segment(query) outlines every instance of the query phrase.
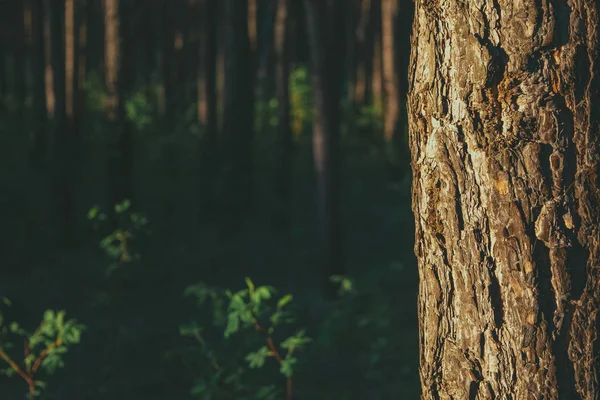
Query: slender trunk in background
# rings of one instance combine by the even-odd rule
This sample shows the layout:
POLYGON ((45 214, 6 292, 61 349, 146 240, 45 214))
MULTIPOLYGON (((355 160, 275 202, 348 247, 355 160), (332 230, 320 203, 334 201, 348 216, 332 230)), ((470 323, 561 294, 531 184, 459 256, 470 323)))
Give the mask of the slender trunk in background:
POLYGON ((161 54, 162 83, 164 92, 165 122, 166 128, 169 132, 175 119, 176 90, 175 87, 177 84, 176 80, 175 61, 175 15, 173 0, 163 0, 161 14, 162 22, 161 20, 162 34, 160 40, 162 45, 161 54))
MULTIPOLYGON (((257 16, 258 12, 258 0, 248 0, 248 35, 250 43, 251 52, 254 54, 256 53, 258 46, 258 20, 257 16)), ((243 0, 241 1, 247 1, 243 0)))
POLYGON ((226 43, 223 132, 229 156, 227 160, 226 183, 227 187, 225 203, 233 211, 245 213, 251 209, 253 201, 253 148, 254 126, 254 81, 255 71, 253 67, 250 41, 248 35, 248 5, 247 1, 231 0, 225 0, 226 9, 225 38, 226 43))
POLYGON ((114 205, 127 198, 131 199, 133 192, 133 139, 130 127, 125 121, 124 100, 125 85, 130 84, 125 73, 127 65, 125 46, 130 38, 123 35, 126 30, 122 23, 120 10, 126 8, 121 3, 129 0, 104 0, 105 32, 105 71, 107 96, 105 106, 106 115, 112 129, 108 137, 108 177, 109 181, 108 196, 111 213, 114 205))
POLYGON ((78 69, 79 65, 79 8, 83 5, 81 0, 65 0, 65 97, 66 123, 67 147, 68 151, 65 155, 65 175, 69 175, 69 182, 70 190, 74 192, 74 188, 79 181, 81 145, 81 136, 78 112, 81 110, 79 100, 79 73, 78 69))
POLYGON ((177 183, 179 173, 177 164, 178 154, 177 143, 175 137, 178 120, 182 114, 182 92, 183 78, 180 73, 182 51, 184 38, 180 26, 182 1, 164 0, 162 12, 163 21, 162 48, 162 62, 165 108, 164 141, 161 146, 163 161, 163 170, 166 188, 163 192, 163 213, 166 222, 172 229, 176 210, 175 204, 176 200, 173 196, 177 183))
MULTIPOLYGON (((380 16, 374 19, 373 28, 374 29, 373 36, 373 50, 371 61, 372 59, 371 80, 371 99, 372 103, 381 105, 383 100, 383 78, 382 57, 382 53, 381 20, 380 16)), ((379 3, 379 1, 375 1, 375 3, 379 3)))
POLYGON ((423 399, 577 399, 594 400, 600 398, 600 108, 600 27, 599 6, 596 0, 572 0, 568 2, 515 2, 511 0, 485 0, 481 2, 418 2, 413 32, 409 104, 413 177, 413 206, 416 228, 415 250, 419 264, 420 373, 423 399))
POLYGON ((343 255, 340 201, 341 172, 340 147, 340 114, 339 110, 340 90, 339 67, 344 55, 339 52, 345 47, 338 39, 343 30, 340 22, 343 18, 342 10, 343 4, 341 0, 324 1, 320 0, 304 0, 310 45, 312 66, 311 75, 315 103, 313 129, 313 155, 317 179, 319 237, 325 284, 328 294, 335 295, 336 289, 330 281, 330 276, 343 275, 345 271, 343 255))
POLYGON ((211 0, 202 0, 200 7, 200 28, 199 65, 197 82, 198 98, 198 113, 199 121, 204 129, 204 134, 201 146, 201 202, 203 211, 211 212, 214 207, 214 184, 217 156, 217 134, 218 130, 217 109, 217 76, 216 72, 217 48, 218 4, 211 0))
POLYGON ((94 72, 98 73, 101 80, 106 82, 105 71, 106 62, 105 57, 105 45, 104 0, 87 0, 86 24, 88 33, 86 47, 86 73, 94 72))
MULTIPOLYGON (((352 0, 349 4, 348 8, 346 11, 346 30, 345 34, 346 40, 346 56, 347 86, 346 99, 350 107, 352 119, 356 110, 356 104, 355 100, 356 90, 357 66, 357 44, 358 44, 356 32, 357 24, 359 20, 360 8, 360 0, 352 0)), ((353 123, 353 121, 348 122, 353 123)))
POLYGON ((25 23, 25 11, 27 3, 24 1, 14 2, 15 41, 13 39, 14 71, 14 80, 16 111, 17 122, 19 131, 24 134, 25 124, 25 103, 27 92, 26 74, 27 64, 27 37, 25 23))
POLYGON ((397 136, 400 110, 398 80, 396 64, 396 48, 394 31, 398 16, 398 0, 382 0, 382 19, 382 37, 381 35, 384 90, 384 138, 386 142, 391 143, 397 136))
POLYGON ((276 80, 276 89, 278 105, 277 120, 277 138, 278 144, 276 169, 276 191, 279 202, 275 215, 278 226, 284 229, 289 229, 292 209, 291 205, 292 199, 291 195, 292 181, 292 162, 293 136, 290 124, 289 72, 290 30, 289 32, 290 9, 288 5, 289 0, 278 0, 277 7, 275 25, 276 80))
POLYGON ((50 8, 50 0, 42 0, 43 32, 43 41, 44 73, 45 103, 49 119, 55 119, 56 97, 55 92, 54 69, 55 59, 53 46, 52 19, 53 12, 50 8))
POLYGON ((44 31, 44 13, 43 0, 32 0, 31 7, 32 43, 31 53, 32 73, 32 110, 33 130, 31 147, 30 152, 30 160, 33 166, 39 167, 45 162, 48 142, 46 127, 48 119, 48 112, 46 102, 45 70, 46 68, 44 49, 45 36, 44 31))
MULTIPOLYGON (((217 77, 216 76, 217 86, 217 105, 218 127, 222 130, 224 125, 225 93, 225 55, 226 51, 225 36, 225 27, 222 25, 217 25, 217 67, 216 71, 217 77)), ((226 18, 223 14, 222 19, 226 18)))
POLYGON ((55 126, 53 149, 53 159, 54 169, 53 184, 54 196, 58 210, 58 214, 62 219, 62 227, 70 231, 75 215, 75 205, 73 181, 73 172, 71 168, 71 162, 73 155, 72 138, 68 118, 67 82, 66 45, 69 21, 66 19, 70 0, 59 0, 61 1, 48 3, 51 18, 50 22, 53 80, 55 100, 54 115, 55 126))
POLYGON ((372 55, 372 47, 371 42, 373 30, 371 26, 372 17, 371 4, 373 0, 360 0, 360 14, 358 19, 356 28, 357 54, 356 78, 354 99, 357 109, 367 103, 367 92, 369 92, 370 84, 367 83, 371 75, 372 65, 371 61, 372 55))

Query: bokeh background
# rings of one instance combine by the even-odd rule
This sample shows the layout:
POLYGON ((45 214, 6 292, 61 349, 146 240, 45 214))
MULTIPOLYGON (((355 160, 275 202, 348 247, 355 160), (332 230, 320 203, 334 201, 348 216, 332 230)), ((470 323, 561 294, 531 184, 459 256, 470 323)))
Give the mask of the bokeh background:
MULTIPOLYGON (((0 298, 10 298, 0 330, 0 350, 25 368, 24 349, 47 309, 60 310, 85 325, 81 340, 61 356, 65 366, 51 375, 43 367, 36 378, 48 384, 35 399, 286 399, 286 375, 273 354, 251 366, 247 356, 271 341, 284 356, 284 340, 302 330, 312 339, 293 353, 293 399, 416 399, 419 395, 416 296, 419 282, 414 254, 410 186, 411 175, 405 110, 413 1, 400 0, 2 0, 0 12, 0 298), (274 287, 266 290, 278 299, 291 293, 288 309, 296 318, 264 334, 249 326, 226 338, 223 334, 233 311, 225 291, 247 290, 250 283, 274 287), (27 331, 20 336, 8 324, 15 320, 27 331)), ((24 399, 29 387, 19 374, 0 377, 0 398, 24 399)), ((260 303, 256 322, 266 328, 273 312, 260 303)), ((12 370, 6 359, 0 359, 0 367, 12 370)))

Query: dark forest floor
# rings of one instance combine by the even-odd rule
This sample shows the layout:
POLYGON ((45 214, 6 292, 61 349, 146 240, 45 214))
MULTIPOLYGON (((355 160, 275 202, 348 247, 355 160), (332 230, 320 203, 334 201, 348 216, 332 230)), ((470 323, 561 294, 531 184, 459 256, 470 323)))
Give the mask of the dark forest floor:
MULTIPOLYGON (((169 190, 177 200, 176 221, 168 226, 160 217, 161 184, 151 170, 157 165, 149 158, 137 162, 139 208, 147 212, 154 234, 142 244, 142 260, 133 266, 129 279, 107 279, 105 273, 108 262, 97 246, 98 238, 87 230, 70 243, 62 243, 52 232, 44 178, 39 172, 27 171, 22 160, 5 156, 1 168, 0 217, 4 265, 0 266, 0 295, 13 299, 15 318, 30 326, 38 322, 45 308, 62 309, 88 326, 81 343, 70 350, 66 360, 66 367, 50 379, 44 399, 76 400, 123 399, 166 400, 189 399, 194 375, 175 354, 180 354, 191 343, 179 335, 178 326, 199 314, 195 305, 182 295, 185 287, 200 280, 224 288, 241 289, 247 275, 257 284, 267 284, 293 294, 300 314, 298 324, 308 327, 308 335, 314 338, 323 337, 323 322, 341 306, 324 300, 320 286, 321 279, 315 245, 314 186, 308 151, 300 151, 298 157, 294 187, 294 213, 291 234, 284 235, 273 232, 267 217, 270 208, 268 202, 259 203, 256 214, 236 233, 224 233, 212 226, 199 224, 194 212, 197 196, 193 189, 194 171, 182 169, 179 182, 171 182, 169 190)), ((417 273, 413 249, 413 224, 408 183, 391 184, 381 157, 356 146, 347 146, 343 203, 345 242, 348 275, 371 290, 369 299, 383 297, 390 328, 358 328, 341 318, 330 332, 333 345, 320 345, 318 339, 302 359, 296 382, 299 400, 418 399, 418 337, 416 307, 417 273), (369 346, 382 340, 388 343, 385 354, 374 365, 369 362, 369 346), (391 337, 380 338, 387 331, 391 337)), ((100 169, 90 167, 81 189, 82 216, 98 198, 104 181, 100 169)), ((16 378, 0 378, 0 399, 20 399, 27 386, 16 378)), ((257 174, 269 177, 269 169, 265 165, 257 174)), ((375 314, 379 303, 374 303, 367 311, 375 314)), ((258 184, 259 190, 267 185, 268 178, 258 184)), ((86 160, 91 166, 101 157, 86 160)), ((275 383, 282 378, 273 374, 275 383)))

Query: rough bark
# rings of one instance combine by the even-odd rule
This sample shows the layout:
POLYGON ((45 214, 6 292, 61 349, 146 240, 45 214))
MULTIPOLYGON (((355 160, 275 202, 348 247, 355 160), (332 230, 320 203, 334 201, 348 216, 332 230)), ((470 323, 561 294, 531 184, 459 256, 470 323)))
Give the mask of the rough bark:
POLYGON ((412 38, 409 106, 413 176, 413 207, 416 224, 415 251, 419 261, 420 374, 424 399, 600 399, 599 332, 600 324, 600 210, 598 82, 598 3, 592 0, 546 1, 483 0, 472 2, 444 2, 418 0, 412 38))

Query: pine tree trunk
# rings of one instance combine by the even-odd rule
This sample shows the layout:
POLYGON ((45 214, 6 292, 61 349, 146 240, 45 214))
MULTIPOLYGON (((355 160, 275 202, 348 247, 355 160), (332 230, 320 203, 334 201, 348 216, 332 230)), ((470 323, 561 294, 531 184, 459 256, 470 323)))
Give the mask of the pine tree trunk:
POLYGON ((121 18, 122 11, 128 9, 128 0, 104 0, 105 34, 105 81, 107 96, 105 104, 105 110, 108 121, 112 127, 107 139, 108 158, 107 163, 109 184, 108 191, 108 197, 111 213, 114 205, 126 199, 131 199, 133 182, 133 139, 130 127, 125 120, 124 100, 127 87, 131 84, 132 78, 127 72, 127 54, 130 38, 125 35, 127 31, 127 18, 121 18))
POLYGON ((279 202, 276 219, 279 226, 284 229, 289 228, 291 216, 292 161, 293 138, 290 121, 289 76, 289 63, 290 35, 289 26, 290 14, 289 0, 278 0, 275 24, 276 83, 276 87, 278 106, 278 122, 277 126, 278 156, 276 167, 276 190, 279 202))
POLYGON ((396 55, 397 47, 395 40, 394 28, 398 17, 398 0, 382 0, 382 4, 381 8, 382 12, 382 48, 383 86, 385 95, 384 104, 385 113, 384 124, 384 137, 387 142, 392 142, 397 136, 399 125, 399 114, 400 116, 398 79, 396 63, 396 55))
POLYGON ((38 167, 42 165, 45 160, 48 141, 46 136, 47 132, 46 127, 48 116, 46 101, 45 72, 46 66, 44 52, 44 13, 43 0, 33 0, 32 3, 32 75, 32 87, 33 91, 32 102, 32 114, 34 118, 32 141, 30 152, 30 159, 33 165, 38 167))
POLYGON ((225 39, 226 46, 225 53, 224 104, 223 133, 227 148, 226 184, 227 192, 225 202, 233 213, 250 211, 253 201, 253 148, 254 126, 254 79, 255 73, 250 40, 248 34, 248 5, 247 1, 228 0, 224 3, 226 8, 225 39))
POLYGON ((214 206, 215 176, 215 169, 217 158, 217 134, 218 130, 217 99, 217 27, 219 14, 217 3, 211 0, 203 0, 200 5, 200 16, 201 24, 198 72, 197 78, 198 102, 198 118, 204 129, 204 134, 201 151, 201 200, 204 211, 212 211, 214 206))
POLYGON ((599 26, 598 3, 592 0, 540 1, 485 0, 480 2, 441 2, 418 0, 416 8, 410 69, 409 110, 413 175, 413 208, 416 224, 416 246, 420 276, 419 304, 421 376, 423 399, 600 399, 600 256, 599 99, 598 66, 599 26))
POLYGON ((334 49, 340 49, 336 34, 343 33, 340 29, 341 9, 341 2, 334 0, 326 2, 322 0, 304 0, 311 55, 311 77, 315 103, 313 129, 313 155, 317 181, 317 194, 319 233, 319 245, 321 249, 325 286, 330 295, 335 295, 335 289, 329 280, 331 276, 345 274, 343 254, 340 201, 341 170, 340 149, 340 112, 339 108, 340 88, 339 70, 341 57, 334 49))

